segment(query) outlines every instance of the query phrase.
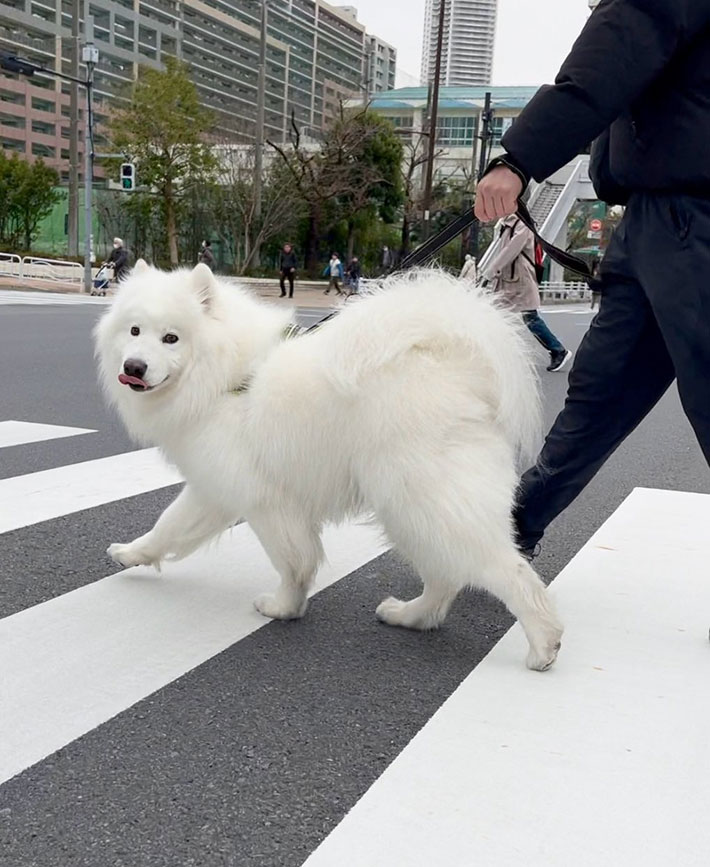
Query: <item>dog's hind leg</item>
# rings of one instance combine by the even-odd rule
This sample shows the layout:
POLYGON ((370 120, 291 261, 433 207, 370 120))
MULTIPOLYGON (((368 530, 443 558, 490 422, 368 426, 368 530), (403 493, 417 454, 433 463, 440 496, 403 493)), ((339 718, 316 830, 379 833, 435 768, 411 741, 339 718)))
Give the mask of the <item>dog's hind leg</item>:
POLYGON ((544 584, 530 565, 511 545, 508 550, 504 550, 480 569, 476 583, 503 601, 511 612, 519 621, 529 642, 527 665, 530 669, 544 671, 551 667, 558 655, 563 629, 544 584))
POLYGON ((261 514, 249 516, 248 521, 281 578, 281 583, 275 594, 265 594, 255 599, 255 608, 266 617, 277 619, 298 619, 306 613, 308 593, 324 555, 320 537, 320 528, 311 526, 294 512, 275 514, 261 514))
POLYGON ((234 522, 223 511, 199 498, 188 485, 161 515, 151 531, 127 544, 112 544, 107 552, 114 561, 125 567, 140 565, 153 565, 158 567, 163 559, 169 558, 176 560, 184 558, 222 532, 234 522))

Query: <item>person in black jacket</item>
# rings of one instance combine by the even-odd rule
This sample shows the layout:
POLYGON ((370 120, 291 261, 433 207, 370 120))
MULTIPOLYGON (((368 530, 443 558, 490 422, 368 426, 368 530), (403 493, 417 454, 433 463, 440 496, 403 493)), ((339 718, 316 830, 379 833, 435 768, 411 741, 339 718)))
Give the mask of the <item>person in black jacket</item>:
POLYGON ((710 462, 710 163, 710 0, 601 0, 552 86, 542 87, 502 140, 507 154, 493 162, 479 185, 475 211, 480 220, 495 220, 511 213, 530 176, 541 182, 596 140, 590 164, 598 195, 611 204, 627 204, 625 216, 610 245, 593 288, 601 293, 601 307, 579 349, 570 376, 566 403, 548 435, 536 465, 523 475, 515 515, 520 549, 532 555, 550 522, 574 500, 613 452, 638 425, 677 377, 682 403, 706 458, 710 462))
POLYGON ((127 268, 128 262, 128 251, 124 248, 122 239, 117 237, 113 239, 113 248, 105 264, 113 264, 114 278, 117 283, 121 281, 127 268))
POLYGON ((294 288, 294 282, 297 265, 297 260, 291 244, 285 244, 280 255, 279 267, 280 271, 280 283, 281 293, 280 297, 286 297, 285 280, 289 280, 289 298, 293 298, 294 288))

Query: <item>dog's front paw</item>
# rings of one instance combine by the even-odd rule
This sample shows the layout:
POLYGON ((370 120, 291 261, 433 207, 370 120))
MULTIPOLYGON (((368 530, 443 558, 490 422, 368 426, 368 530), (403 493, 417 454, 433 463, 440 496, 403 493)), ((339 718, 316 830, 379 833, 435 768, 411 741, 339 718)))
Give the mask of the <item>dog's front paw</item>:
POLYGON ((305 613, 307 605, 307 599, 295 599, 290 595, 287 597, 279 593, 275 594, 264 594, 258 597, 254 603, 256 610, 264 616, 273 619, 287 620, 296 619, 300 619, 305 613))
POLYGON ((125 568, 141 565, 155 565, 154 559, 147 555, 146 552, 134 543, 123 544, 117 543, 113 543, 107 550, 107 554, 117 563, 125 568))

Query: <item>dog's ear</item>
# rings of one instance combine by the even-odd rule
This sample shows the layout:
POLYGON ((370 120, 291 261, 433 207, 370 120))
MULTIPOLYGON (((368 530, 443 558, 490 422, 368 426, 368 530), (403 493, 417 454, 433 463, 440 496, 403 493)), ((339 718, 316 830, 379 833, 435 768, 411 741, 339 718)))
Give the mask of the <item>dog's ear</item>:
POLYGON ((146 272, 150 267, 144 259, 140 258, 135 262, 133 269, 133 273, 140 274, 146 272))
POLYGON ((214 291, 215 283, 213 274, 209 267, 204 263, 200 263, 194 268, 190 274, 192 291, 198 296, 200 301, 206 308, 210 308, 214 295, 214 291))

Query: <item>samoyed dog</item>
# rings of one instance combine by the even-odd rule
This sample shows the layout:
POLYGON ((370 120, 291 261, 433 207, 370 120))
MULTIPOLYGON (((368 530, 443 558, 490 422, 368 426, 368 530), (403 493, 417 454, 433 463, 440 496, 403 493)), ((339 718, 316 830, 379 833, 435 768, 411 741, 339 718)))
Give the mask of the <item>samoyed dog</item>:
POLYGON ((540 671, 552 666, 563 632, 541 580, 515 547, 510 514, 517 482, 516 455, 536 439, 539 421, 538 390, 517 319, 499 309, 487 295, 433 270, 388 280, 381 291, 356 303, 311 333, 287 337, 292 311, 265 304, 234 284, 218 280, 204 264, 191 271, 160 272, 140 260, 95 330, 96 348, 105 393, 138 443, 157 446, 185 477, 185 488, 148 533, 126 544, 112 544, 107 553, 124 568, 183 558, 243 518, 252 527, 281 578, 277 593, 256 599, 256 607, 266 618, 301 618, 323 554, 320 535, 324 524, 362 515, 377 520, 396 549, 420 574, 424 592, 414 600, 385 599, 375 613, 386 624, 420 630, 438 628, 462 587, 481 587, 500 598, 521 623, 530 645, 527 666, 540 671))

